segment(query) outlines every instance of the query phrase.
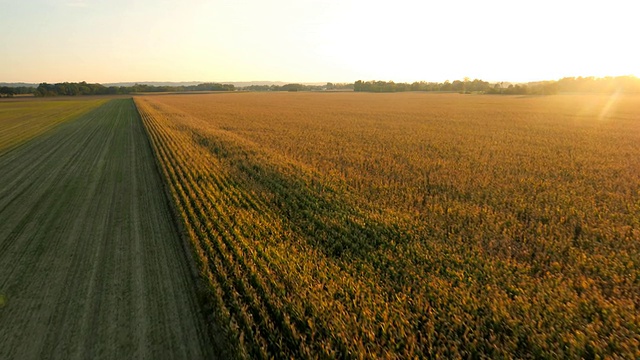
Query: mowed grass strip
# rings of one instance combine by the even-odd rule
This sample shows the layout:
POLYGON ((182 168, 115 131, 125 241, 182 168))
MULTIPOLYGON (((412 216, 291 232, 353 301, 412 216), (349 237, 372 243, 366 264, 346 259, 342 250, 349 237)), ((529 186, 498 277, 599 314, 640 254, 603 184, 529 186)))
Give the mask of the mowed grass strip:
POLYGON ((109 101, 74 120, 63 122, 53 129, 0 156, 0 319, 0 359, 201 359, 215 356, 208 332, 202 321, 191 272, 182 241, 173 225, 170 210, 146 135, 132 99, 109 101))
POLYGON ((196 254, 204 281, 208 284, 213 317, 225 327, 237 355, 252 358, 549 358, 640 357, 640 216, 640 112, 638 96, 567 95, 543 97, 472 96, 411 93, 399 94, 249 94, 139 97, 135 98, 196 254))
POLYGON ((29 100, 13 101, 0 101, 0 154, 34 137, 47 131, 60 123, 74 119, 103 104, 107 101, 106 99, 72 100, 30 99, 29 100))

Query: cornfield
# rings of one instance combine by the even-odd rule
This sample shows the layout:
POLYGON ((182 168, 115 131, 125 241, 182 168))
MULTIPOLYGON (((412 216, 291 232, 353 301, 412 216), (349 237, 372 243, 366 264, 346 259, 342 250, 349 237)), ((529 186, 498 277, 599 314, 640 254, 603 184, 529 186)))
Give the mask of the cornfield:
POLYGON ((237 94, 144 96, 135 98, 186 238, 191 245, 203 286, 201 290, 209 321, 225 335, 228 354, 243 358, 481 358, 593 358, 597 356, 640 357, 640 100, 637 96, 566 95, 539 97, 468 96, 456 94, 249 93, 237 94))

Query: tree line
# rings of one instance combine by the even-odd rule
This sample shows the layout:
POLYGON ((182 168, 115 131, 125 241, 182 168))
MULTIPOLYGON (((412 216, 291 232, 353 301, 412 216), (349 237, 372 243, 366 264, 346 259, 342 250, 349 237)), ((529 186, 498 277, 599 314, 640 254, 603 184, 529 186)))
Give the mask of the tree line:
POLYGON ((161 86, 141 84, 136 84, 132 86, 107 86, 82 82, 77 83, 67 82, 53 84, 41 83, 37 88, 31 87, 12 87, 4 86, 0 87, 0 97, 10 97, 23 94, 33 94, 38 97, 92 95, 123 95, 135 93, 206 91, 287 91, 291 92, 302 91, 328 91, 351 90, 358 92, 387 92, 428 91, 523 95, 549 95, 564 92, 581 92, 604 93, 620 92, 627 93, 640 93, 640 79, 634 76, 621 76, 600 78, 592 77, 566 77, 556 81, 549 81, 533 82, 517 84, 502 82, 491 83, 478 79, 471 80, 467 78, 460 80, 440 82, 430 82, 422 81, 410 83, 396 83, 392 81, 365 81, 359 80, 354 83, 327 83, 323 85, 308 85, 296 83, 281 85, 253 85, 237 88, 232 84, 208 83, 186 86, 161 86))
POLYGON ((98 95, 123 95, 135 93, 156 92, 173 92, 196 91, 234 91, 235 87, 231 84, 206 83, 190 86, 158 86, 142 84, 136 84, 132 86, 111 86, 107 87, 103 85, 95 83, 94 84, 83 82, 78 83, 64 82, 55 84, 41 83, 33 92, 34 95, 39 97, 58 96, 98 95))
POLYGON ((492 83, 478 79, 471 80, 467 77, 463 80, 447 81, 441 83, 437 82, 430 82, 396 83, 392 81, 365 81, 359 80, 354 83, 354 91, 367 92, 392 92, 415 91, 434 91, 470 93, 505 94, 520 94, 545 95, 556 94, 560 92, 582 92, 605 93, 617 92, 632 93, 640 93, 640 79, 634 76, 621 76, 600 78, 592 77, 566 77, 556 81, 531 82, 524 84, 514 84, 502 82, 492 83))
POLYGON ((287 91, 291 92, 302 91, 350 90, 354 89, 352 84, 337 83, 339 84, 329 83, 325 85, 308 85, 296 83, 292 83, 283 85, 254 85, 238 88, 231 84, 209 83, 187 86, 160 86, 141 84, 137 84, 128 87, 124 86, 114 86, 106 87, 100 84, 90 84, 85 82, 77 83, 71 83, 66 82, 53 84, 41 83, 33 92, 35 96, 58 96, 65 95, 69 96, 84 95, 111 95, 141 93, 166 92, 209 91, 234 91, 238 90, 249 91, 287 91))
POLYGON ((253 85, 237 88, 232 84, 208 83, 202 83, 197 85, 185 86, 160 86, 141 84, 136 84, 132 86, 114 86, 106 87, 100 84, 90 84, 85 82, 77 83, 71 83, 66 82, 53 84, 42 83, 35 89, 31 88, 35 96, 58 96, 65 95, 69 96, 84 95, 112 95, 138 93, 169 92, 206 91, 234 91, 238 90, 249 91, 287 91, 291 92, 302 91, 350 90, 354 89, 352 83, 328 83, 325 85, 308 85, 296 83, 292 83, 283 85, 253 85))
POLYGON ((16 95, 31 94, 35 91, 35 87, 15 87, 3 86, 1 87, 0 88, 0 97, 12 97, 16 95))
POLYGON ((304 91, 326 91, 349 90, 354 90, 354 84, 350 83, 333 83, 329 82, 324 85, 308 85, 296 83, 292 83, 283 85, 252 85, 240 88, 241 90, 248 91, 287 91, 291 92, 304 91))
POLYGON ((327 83, 324 85, 308 85, 296 83, 292 83, 283 85, 253 85, 237 88, 232 84, 210 83, 203 83, 195 85, 168 86, 161 86, 142 84, 136 84, 132 86, 111 86, 107 87, 97 83, 91 83, 81 82, 79 83, 67 82, 53 84, 41 83, 37 88, 31 87, 5 87, 0 88, 0 96, 4 96, 11 97, 18 94, 33 94, 39 97, 62 96, 97 95, 123 95, 135 93, 174 92, 203 91, 234 91, 238 90, 249 91, 324 91, 353 90, 353 83, 327 83))
POLYGON ((396 83, 392 81, 387 82, 383 81, 356 81, 354 84, 354 91, 369 92, 398 92, 411 91, 444 92, 475 93, 502 94, 554 94, 558 92, 557 86, 550 82, 541 82, 534 85, 530 84, 513 84, 501 82, 492 84, 486 81, 478 79, 471 80, 467 78, 460 80, 440 82, 427 82, 423 81, 410 83, 396 83))

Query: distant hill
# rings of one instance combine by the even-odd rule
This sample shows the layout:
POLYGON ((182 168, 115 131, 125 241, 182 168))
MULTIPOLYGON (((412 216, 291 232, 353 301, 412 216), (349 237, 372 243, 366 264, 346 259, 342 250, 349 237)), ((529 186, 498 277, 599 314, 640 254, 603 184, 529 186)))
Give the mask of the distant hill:
MULTIPOLYGON (((274 85, 281 86, 292 82, 272 81, 259 81, 237 82, 233 81, 229 82, 225 81, 198 81, 176 82, 148 81, 140 81, 138 82, 128 82, 106 83, 100 84, 106 87, 114 86, 119 87, 130 87, 137 84, 141 85, 160 86, 192 86, 204 83, 209 83, 232 84, 238 88, 256 85, 264 86, 265 85, 269 86, 274 85)), ((28 83, 20 82, 14 83, 0 82, 0 86, 13 87, 32 87, 37 88, 40 83, 28 83)), ((327 83, 300 83, 304 85, 323 85, 327 83)))
MULTIPOLYGON (((278 86, 282 86, 288 84, 297 83, 295 82, 270 81, 253 81, 249 82, 222 82, 232 84, 237 87, 243 87, 255 85, 262 86, 266 85, 269 86, 274 85, 278 86)), ((316 86, 324 85, 328 82, 303 82, 297 84, 316 86)))
POLYGON ((187 82, 165 82, 143 81, 138 82, 130 82, 108 83, 101 83, 101 85, 108 87, 112 86, 121 87, 129 87, 133 86, 137 84, 139 85, 160 86, 191 86, 198 85, 204 82, 193 81, 187 82))
POLYGON ((19 83, 12 83, 0 82, 0 87, 6 86, 7 87, 32 87, 37 88, 39 84, 29 83, 17 82, 19 83))
MULTIPOLYGON (((141 85, 160 86, 192 86, 204 83, 210 83, 231 84, 237 87, 244 87, 248 86, 257 85, 263 86, 265 85, 269 86, 274 85, 281 86, 292 82, 272 81, 250 81, 246 82, 226 81, 200 81, 178 82, 167 82, 145 81, 141 81, 139 82, 132 82, 110 83, 103 83, 101 84, 108 87, 111 86, 122 86, 129 87, 137 84, 141 85)), ((326 83, 301 83, 304 85, 323 85, 326 83)))

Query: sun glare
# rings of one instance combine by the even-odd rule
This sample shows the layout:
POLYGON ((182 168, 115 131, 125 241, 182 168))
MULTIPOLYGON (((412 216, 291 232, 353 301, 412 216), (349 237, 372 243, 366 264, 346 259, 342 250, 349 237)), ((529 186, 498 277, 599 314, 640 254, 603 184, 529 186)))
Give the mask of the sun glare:
POLYGON ((617 91, 613 93, 612 93, 609 98, 599 115, 599 120, 604 120, 608 118, 612 109, 615 105, 616 104, 619 97, 619 92, 617 91))

